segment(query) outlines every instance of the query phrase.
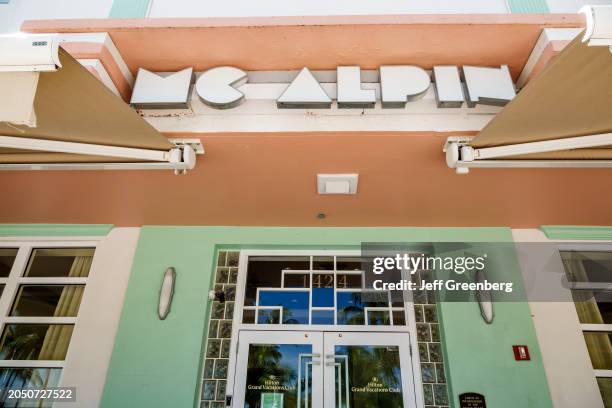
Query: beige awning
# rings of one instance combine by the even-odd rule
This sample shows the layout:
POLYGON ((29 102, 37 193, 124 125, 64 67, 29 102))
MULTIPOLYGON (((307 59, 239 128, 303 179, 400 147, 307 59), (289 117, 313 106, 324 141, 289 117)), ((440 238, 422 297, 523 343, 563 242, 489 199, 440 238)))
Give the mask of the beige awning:
MULTIPOLYGON (((0 124, 0 169, 173 169, 179 173, 194 168, 196 150, 201 153, 200 141, 170 141, 154 128, 62 48, 56 49, 60 67, 56 70, 47 70, 39 73, 37 69, 18 68, 0 67, 0 82, 10 85, 11 97, 0 98, 0 111, 5 106, 0 124)), ((21 45, 24 41, 20 39, 3 38, 4 45, 21 45)), ((31 39, 26 45, 30 47, 31 39)))
POLYGON ((474 137, 449 137, 445 147, 447 165, 461 173, 467 173, 471 167, 612 167, 612 6, 589 6, 580 11, 587 16, 587 28, 567 45, 563 51, 553 59, 549 65, 523 88, 513 100, 474 137))
MULTIPOLYGON (((165 137, 157 131, 64 50, 59 48, 59 57, 62 66, 56 72, 40 72, 34 102, 35 127, 4 122, 0 122, 0 135, 24 138, 81 143, 99 145, 168 151, 174 146, 165 137)), ((48 152, 2 148, 0 152, 0 163, 91 162, 126 162, 125 158, 54 152, 48 152)), ((11 73, 2 73, 2 75, 11 75, 11 73)))
MULTIPOLYGON (((560 139, 608 133, 612 133, 612 54, 608 47, 590 46, 582 41, 582 35, 579 35, 534 79, 468 144, 476 149, 560 139)), ((612 145, 598 148, 564 150, 519 156, 523 159, 612 159, 612 145)))

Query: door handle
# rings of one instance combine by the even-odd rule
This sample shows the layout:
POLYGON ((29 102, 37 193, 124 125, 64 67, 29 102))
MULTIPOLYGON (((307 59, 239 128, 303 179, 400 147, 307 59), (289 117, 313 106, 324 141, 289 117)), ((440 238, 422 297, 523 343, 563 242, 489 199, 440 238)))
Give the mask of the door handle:
POLYGON ((348 355, 328 354, 325 356, 327 360, 325 365, 334 368, 336 379, 338 385, 337 396, 337 401, 338 407, 343 407, 342 403, 344 398, 345 404, 346 404, 344 408, 350 408, 349 397, 349 380, 348 359, 348 355))
POLYGON ((297 407, 301 407, 302 382, 302 366, 304 365, 305 368, 304 373, 304 388, 305 394, 304 403, 306 408, 310 408, 309 395, 309 372, 312 372, 312 366, 321 364, 321 360, 315 360, 315 358, 320 358, 322 354, 318 353, 311 354, 299 354, 298 359, 298 386, 297 403, 297 407), (310 361, 304 361, 304 364, 302 364, 303 359, 308 359, 309 357, 310 361))

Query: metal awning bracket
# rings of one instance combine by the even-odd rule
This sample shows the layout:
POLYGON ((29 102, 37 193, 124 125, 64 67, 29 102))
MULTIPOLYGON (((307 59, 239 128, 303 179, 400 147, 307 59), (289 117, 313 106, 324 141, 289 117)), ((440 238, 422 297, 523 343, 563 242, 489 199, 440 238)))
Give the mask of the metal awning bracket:
POLYGON ((168 139, 175 146, 167 151, 150 149, 125 147, 61 141, 7 136, 0 135, 0 147, 41 152, 49 152, 101 156, 117 157, 131 160, 125 163, 76 163, 14 163, 0 164, 0 170, 94 170, 167 169, 174 170, 176 174, 184 174, 195 167, 197 155, 204 154, 204 147, 199 139, 168 139), (142 162, 131 162, 133 160, 142 162))
POLYGON ((575 137, 542 141, 476 149, 469 145, 473 137, 458 136, 448 137, 443 149, 446 155, 447 167, 455 169, 458 174, 467 174, 470 168, 507 168, 511 167, 530 168, 569 168, 573 167, 588 168, 607 168, 612 167, 612 160, 529 160, 511 159, 516 156, 585 148, 594 148, 612 145, 612 133, 580 136, 575 137))

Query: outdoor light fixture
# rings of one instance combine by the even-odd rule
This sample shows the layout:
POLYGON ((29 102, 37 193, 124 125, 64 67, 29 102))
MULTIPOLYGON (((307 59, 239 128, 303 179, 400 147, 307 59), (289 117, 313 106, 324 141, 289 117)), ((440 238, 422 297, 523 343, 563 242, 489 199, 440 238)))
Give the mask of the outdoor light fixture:
POLYGON ((320 194, 357 194, 358 174, 317 174, 317 192, 320 194))
POLYGON ((165 271, 163 277, 159 295, 158 315, 160 320, 165 320, 170 311, 171 304, 173 299, 176 277, 176 272, 174 267, 168 267, 165 271))
MULTIPOLYGON (((491 324, 493 320, 494 315, 493 310, 493 305, 491 293, 489 290, 477 290, 476 293, 482 317, 487 324, 491 324)), ((476 271, 475 278, 476 284, 480 283, 483 284, 487 280, 485 272, 482 270, 478 270, 480 271, 476 271)))
POLYGON ((221 290, 210 290, 209 293, 209 300, 214 301, 219 301, 220 303, 224 303, 225 301, 225 292, 221 290))

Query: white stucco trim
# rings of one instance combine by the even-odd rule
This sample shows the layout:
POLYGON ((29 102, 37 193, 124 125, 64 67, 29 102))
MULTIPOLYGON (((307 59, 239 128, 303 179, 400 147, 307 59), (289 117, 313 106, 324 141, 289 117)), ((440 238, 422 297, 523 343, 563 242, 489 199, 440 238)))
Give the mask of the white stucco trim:
POLYGON ((547 46, 553 41, 572 41, 583 29, 581 28, 544 28, 541 33, 515 85, 520 89, 525 86, 530 75, 542 56, 547 46))
MULTIPOLYGON (((207 107, 193 91, 191 99, 191 110, 143 110, 146 120, 160 132, 289 132, 312 131, 430 131, 444 132, 449 131, 479 131, 502 109, 498 107, 485 106, 439 109, 436 103, 433 87, 420 100, 408 102, 404 109, 381 109, 379 100, 374 109, 338 109, 335 102, 330 109, 278 109, 275 99, 288 84, 270 83, 244 84, 239 90, 245 93, 245 101, 242 105, 229 109, 221 110, 207 107)), ((335 97, 335 83, 323 83, 322 86, 331 98, 335 97)), ((365 83, 364 89, 378 89, 378 84, 365 83)))
POLYGON ((82 66, 93 68, 98 74, 102 83, 114 93, 115 95, 120 96, 120 94, 105 68, 99 59, 78 59, 78 61, 82 66))
MULTIPOLYGON (((115 228, 99 242, 96 250, 68 352, 65 362, 61 382, 62 386, 77 387, 77 406, 94 407, 99 406, 113 349, 132 265, 141 228, 115 228)), ((55 403, 54 407, 73 408, 75 403, 55 403)))
POLYGON ((60 42, 79 42, 103 44, 108 51, 127 82, 132 87, 134 84, 135 79, 109 34, 106 32, 100 32, 96 33, 62 33, 57 35, 60 42))
MULTIPOLYGON (((529 302, 551 396, 554 407, 581 407, 604 408, 597 384, 574 304, 568 289, 567 294, 567 301, 557 302, 544 301, 540 302, 529 302)), ((556 243, 547 238, 542 231, 535 229, 514 229, 512 233, 515 242, 556 243)), ((526 259, 519 251, 518 256, 524 280, 528 283, 534 274, 541 272, 533 267, 539 263, 533 259, 526 259)), ((563 266, 560 256, 555 259, 544 260, 551 268, 558 268, 559 273, 563 274, 563 266)))

